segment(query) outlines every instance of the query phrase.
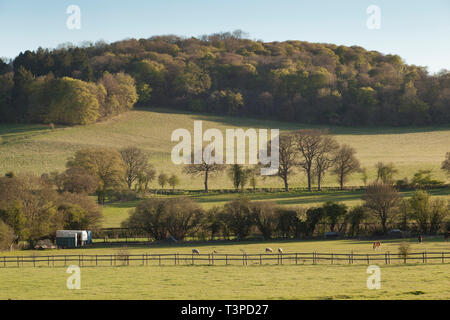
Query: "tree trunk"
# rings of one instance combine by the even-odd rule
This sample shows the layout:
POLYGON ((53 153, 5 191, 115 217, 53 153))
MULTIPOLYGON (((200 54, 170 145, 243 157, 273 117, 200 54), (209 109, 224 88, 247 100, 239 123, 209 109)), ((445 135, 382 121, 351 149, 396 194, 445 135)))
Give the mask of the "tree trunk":
POLYGON ((318 191, 321 191, 321 175, 319 174, 317 178, 318 179, 317 183, 318 181, 318 191))
POLYGON ((311 182, 311 172, 309 169, 307 172, 308 188, 309 193, 310 192, 312 191, 311 182))
POLYGON ((286 177, 282 180, 284 180, 285 190, 287 192, 289 192, 289 189, 287 177, 286 177))
POLYGON ((205 193, 208 193, 208 171, 206 171, 205 174, 204 187, 205 185, 205 193))

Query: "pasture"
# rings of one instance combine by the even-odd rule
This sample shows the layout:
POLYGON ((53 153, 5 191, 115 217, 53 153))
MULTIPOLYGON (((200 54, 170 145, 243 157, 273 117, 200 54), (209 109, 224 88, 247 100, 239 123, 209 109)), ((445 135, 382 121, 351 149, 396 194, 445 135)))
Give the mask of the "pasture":
MULTIPOLYGON (((0 125, 0 174, 10 171, 19 172, 32 172, 39 174, 56 170, 64 170, 66 161, 76 150, 90 146, 101 146, 117 148, 136 146, 148 152, 151 156, 151 161, 158 172, 173 173, 179 175, 181 182, 178 188, 182 189, 199 190, 203 188, 202 178, 193 178, 182 173, 182 167, 171 164, 170 153, 175 143, 170 141, 173 130, 184 127, 192 132, 194 120, 203 120, 203 129, 216 128, 224 132, 226 128, 277 128, 286 131, 304 128, 328 128, 340 143, 347 143, 354 147, 363 167, 368 169, 369 181, 375 178, 375 164, 380 161, 393 162, 399 171, 395 178, 411 177, 419 169, 433 169, 433 177, 442 180, 448 179, 440 168, 446 152, 450 151, 450 127, 402 128, 374 127, 370 128, 309 126, 290 123, 242 118, 198 114, 169 112, 161 109, 152 109, 152 111, 136 110, 128 112, 107 121, 86 126, 58 127, 53 130, 44 125, 0 125)), ((210 179, 210 189, 231 189, 232 185, 225 173, 210 179)), ((282 181, 278 178, 267 178, 258 180, 258 187, 282 188, 282 181)), ((290 181, 291 187, 305 187, 306 179, 303 173, 298 172, 290 181)), ((354 174, 347 185, 359 186, 363 183, 360 174, 354 174)), ((323 186, 337 186, 336 178, 331 175, 326 175, 323 186)), ((151 188, 158 187, 155 181, 151 188)))
MULTIPOLYGON (((325 262, 314 265, 309 264, 293 265, 217 265, 213 266, 149 265, 81 267, 81 290, 70 290, 66 288, 67 273, 65 267, 16 267, 0 268, 0 299, 201 299, 394 299, 450 299, 450 294, 448 264, 428 263, 379 265, 381 269, 381 290, 367 290, 367 265, 359 264, 332 264, 325 262)), ((284 252, 304 252, 308 251, 346 253, 352 251, 362 253, 373 253, 370 241, 341 240, 337 241, 279 241, 259 243, 255 242, 242 242, 192 244, 152 245, 144 247, 127 247, 128 253, 190 253, 193 247, 204 253, 214 250, 223 253, 240 253, 241 248, 248 253, 263 253, 265 247, 283 248, 284 252)), ((77 250, 60 250, 48 252, 23 251, 19 253, 24 255, 69 254, 104 254, 117 252, 118 248, 101 247, 77 250)), ((450 245, 440 239, 426 238, 424 244, 418 244, 411 238, 412 251, 449 251, 450 245)), ((399 240, 385 241, 381 252, 389 251, 397 253, 399 240)), ((17 255, 16 251, 6 255, 17 255)))

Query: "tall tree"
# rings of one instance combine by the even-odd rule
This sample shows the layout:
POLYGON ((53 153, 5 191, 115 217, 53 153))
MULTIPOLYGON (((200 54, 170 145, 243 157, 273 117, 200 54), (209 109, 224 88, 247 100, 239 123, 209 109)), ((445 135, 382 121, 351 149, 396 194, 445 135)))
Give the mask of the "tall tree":
POLYGON ((168 175, 164 173, 160 173, 158 177, 158 183, 161 187, 163 191, 166 184, 167 184, 169 179, 168 175))
POLYGON ((88 148, 77 151, 73 157, 69 159, 66 165, 69 168, 83 168, 88 173, 97 178, 99 182, 97 188, 98 201, 100 204, 104 204, 106 196, 108 190, 113 190, 121 187, 126 169, 120 153, 116 149, 102 148, 88 148))
POLYGON ((382 227, 383 232, 387 234, 388 222, 396 215, 396 210, 400 202, 400 197, 397 191, 390 184, 384 183, 375 182, 368 185, 366 189, 366 193, 363 198, 364 202, 364 206, 372 211, 379 220, 382 227))
POLYGON ((168 184, 172 187, 172 191, 174 191, 176 186, 179 185, 180 181, 180 179, 174 174, 172 174, 168 180, 168 184))
POLYGON ((446 159, 443 162, 441 168, 443 170, 449 174, 450 176, 450 153, 449 151, 446 155, 446 159))
POLYGON ((334 161, 336 149, 338 151, 339 145, 333 137, 327 136, 323 136, 321 140, 320 145, 319 151, 314 161, 314 173, 317 178, 318 191, 321 191, 321 183, 326 171, 332 167, 334 161))
POLYGON ((338 181, 340 185, 341 190, 344 190, 344 185, 348 178, 351 174, 360 170, 360 164, 359 160, 355 157, 356 150, 348 145, 342 145, 335 155, 334 162, 333 173, 337 175, 338 181))
POLYGON ((313 166, 317 156, 321 153, 322 141, 322 137, 326 132, 320 130, 310 129, 303 129, 305 130, 300 130, 294 133, 295 135, 295 140, 297 148, 301 155, 301 159, 298 163, 300 167, 304 170, 307 176, 308 186, 308 190, 312 192, 313 166))
POLYGON ((209 191, 208 185, 210 177, 218 173, 223 170, 225 169, 224 165, 216 164, 208 164, 204 161, 203 160, 202 164, 194 164, 188 165, 184 168, 184 172, 187 174, 194 176, 201 175, 203 175, 204 179, 204 189, 205 193, 208 193, 209 191))
POLYGON ((128 148, 121 149, 120 152, 126 168, 125 176, 125 180, 129 189, 131 190, 133 183, 138 179, 139 175, 144 174, 149 167, 150 166, 149 162, 149 158, 147 154, 142 150, 136 147, 126 147, 128 148))
POLYGON ((279 142, 279 165, 278 176, 283 180, 284 184, 285 191, 288 192, 289 190, 289 185, 288 180, 289 176, 293 173, 296 165, 296 155, 297 157, 294 139, 293 135, 281 135, 279 142))
POLYGON ((385 184, 390 183, 392 183, 394 175, 398 172, 393 163, 385 164, 382 162, 380 162, 376 164, 377 174, 377 182, 381 182, 385 184))

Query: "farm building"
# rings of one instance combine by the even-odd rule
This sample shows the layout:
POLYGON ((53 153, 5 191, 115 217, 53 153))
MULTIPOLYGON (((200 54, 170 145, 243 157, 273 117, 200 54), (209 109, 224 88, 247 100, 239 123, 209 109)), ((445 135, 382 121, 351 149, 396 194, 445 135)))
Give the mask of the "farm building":
POLYGON ((71 248, 82 247, 88 245, 92 243, 92 232, 87 230, 58 230, 56 234, 56 245, 61 248, 71 248))

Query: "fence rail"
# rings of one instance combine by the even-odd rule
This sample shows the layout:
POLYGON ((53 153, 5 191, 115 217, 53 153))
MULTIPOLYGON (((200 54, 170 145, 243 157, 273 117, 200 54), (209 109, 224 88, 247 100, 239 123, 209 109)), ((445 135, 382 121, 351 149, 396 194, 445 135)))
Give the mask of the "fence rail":
POLYGON ((328 253, 306 252, 307 253, 239 254, 221 254, 217 253, 203 254, 181 254, 177 253, 165 254, 123 254, 97 255, 52 255, 42 256, 38 255, 20 256, 6 256, 0 257, 0 267, 41 267, 45 266, 52 267, 59 267, 76 264, 80 266, 104 266, 157 265, 161 266, 168 265, 261 265, 273 264, 280 265, 288 264, 292 265, 325 263, 332 264, 363 264, 382 263, 386 264, 403 263, 446 263, 450 262, 450 252, 421 252, 411 253, 406 257, 391 252, 370 254, 352 253, 328 253))

